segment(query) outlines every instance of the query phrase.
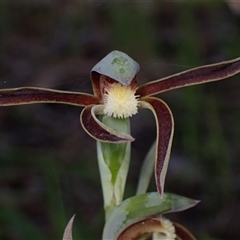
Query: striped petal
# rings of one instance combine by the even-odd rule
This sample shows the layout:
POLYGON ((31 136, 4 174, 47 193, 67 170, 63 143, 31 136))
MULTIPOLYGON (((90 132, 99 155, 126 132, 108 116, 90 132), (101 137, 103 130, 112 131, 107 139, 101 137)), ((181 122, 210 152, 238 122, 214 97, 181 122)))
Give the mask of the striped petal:
POLYGON ((172 142, 174 129, 174 122, 172 114, 168 106, 161 99, 150 97, 141 98, 140 107, 150 109, 153 113, 155 117, 156 121, 157 129, 156 150, 155 159, 155 176, 157 188, 158 192, 162 195, 163 194, 165 178, 169 161, 172 142))
POLYGON ((141 86, 137 89, 136 94, 141 96, 141 97, 153 95, 166 91, 182 87, 188 86, 210 82, 224 79, 232 76, 240 72, 240 58, 235 58, 237 59, 222 62, 214 64, 208 65, 203 66, 189 70, 176 74, 154 81, 148 83, 141 86))
POLYGON ((118 143, 123 142, 130 142, 134 140, 134 138, 128 134, 121 132, 118 131, 105 125, 97 119, 96 115, 104 114, 103 113, 104 106, 102 105, 90 105, 86 107, 85 107, 82 112, 80 117, 80 121, 82 126, 84 129, 90 136, 99 141, 106 142, 118 143))
POLYGON ((76 92, 72 92, 56 90, 42 88, 26 87, 23 88, 18 88, 6 89, 0 90, 0 106, 23 105, 23 104, 46 103, 57 103, 73 105, 80 106, 84 106, 92 104, 99 104, 99 99, 93 95, 84 93, 76 92))

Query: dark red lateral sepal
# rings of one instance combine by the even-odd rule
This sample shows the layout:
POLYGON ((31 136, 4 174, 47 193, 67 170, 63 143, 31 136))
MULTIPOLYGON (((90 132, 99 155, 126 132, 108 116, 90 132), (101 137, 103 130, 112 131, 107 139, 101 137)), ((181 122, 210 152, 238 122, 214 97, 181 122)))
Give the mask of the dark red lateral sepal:
POLYGON ((164 190, 164 184, 167 171, 168 164, 170 156, 172 142, 174 130, 174 122, 173 117, 171 111, 165 102, 160 99, 152 97, 144 97, 146 98, 141 98, 140 107, 150 109, 153 113, 155 117, 156 121, 157 131, 156 145, 155 166, 155 178, 158 192, 162 195, 164 190))
POLYGON ((203 66, 192 69, 176 74, 147 83, 141 86, 137 89, 136 94, 141 96, 141 97, 153 95, 163 92, 178 88, 195 85, 210 82, 221 80, 225 79, 234 75, 240 72, 240 58, 235 59, 214 64, 208 65, 203 66))
POLYGON ((0 90, 0 106, 22 105, 24 104, 47 103, 56 103, 73 105, 78 106, 84 106, 92 104, 99 104, 99 99, 93 95, 84 93, 64 91, 41 88, 29 87, 25 87, 23 88, 18 88, 6 89, 0 90))

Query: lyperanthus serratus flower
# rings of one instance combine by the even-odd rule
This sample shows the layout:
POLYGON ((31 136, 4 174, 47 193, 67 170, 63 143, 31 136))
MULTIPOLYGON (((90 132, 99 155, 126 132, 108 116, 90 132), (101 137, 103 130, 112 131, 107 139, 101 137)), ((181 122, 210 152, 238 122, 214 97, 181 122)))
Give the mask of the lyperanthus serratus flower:
POLYGON ((81 112, 80 120, 83 127, 88 134, 98 141, 109 142, 115 143, 132 141, 135 139, 128 134, 120 132, 103 124, 97 117, 97 115, 106 115, 115 118, 127 118, 137 113, 140 108, 147 108, 151 110, 155 116, 157 128, 155 164, 155 174, 157 189, 160 194, 163 194, 164 183, 169 159, 173 135, 174 123, 172 114, 165 102, 158 98, 151 96, 163 92, 178 88, 224 79, 234 75, 240 72, 240 58, 232 60, 199 67, 147 83, 138 87, 136 74, 139 70, 139 65, 127 55, 119 51, 113 51, 100 61, 91 71, 91 78, 93 90, 93 94, 55 90, 43 88, 25 87, 0 90, 0 106, 6 106, 23 104, 44 103, 56 103, 67 104, 86 107, 81 112))
MULTIPOLYGON (((143 239, 164 240, 196 240, 196 238, 182 225, 171 221, 163 216, 163 214, 182 211, 186 210, 197 205, 199 201, 184 197, 176 194, 166 193, 165 192, 161 199, 158 192, 153 192, 149 193, 146 193, 131 197, 121 202, 111 213, 104 226, 102 237, 102 239, 127 240, 143 239)), ((63 236, 63 240, 72 240, 72 232, 73 222, 75 215, 74 215, 67 224, 63 236)))

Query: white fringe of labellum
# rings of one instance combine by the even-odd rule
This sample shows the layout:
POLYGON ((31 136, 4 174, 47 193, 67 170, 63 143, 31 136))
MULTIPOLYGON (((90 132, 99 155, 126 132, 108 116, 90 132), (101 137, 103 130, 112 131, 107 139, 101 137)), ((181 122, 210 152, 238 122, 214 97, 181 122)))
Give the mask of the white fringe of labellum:
POLYGON ((175 240, 176 238, 175 229, 171 221, 163 217, 161 217, 161 223, 162 227, 161 231, 153 234, 153 240, 175 240))
POLYGON ((136 90, 131 87, 133 86, 125 86, 117 82, 112 83, 107 85, 109 86, 105 86, 104 91, 103 99, 105 108, 104 109, 104 114, 117 118, 125 118, 130 117, 138 112, 138 96, 135 95, 136 90))

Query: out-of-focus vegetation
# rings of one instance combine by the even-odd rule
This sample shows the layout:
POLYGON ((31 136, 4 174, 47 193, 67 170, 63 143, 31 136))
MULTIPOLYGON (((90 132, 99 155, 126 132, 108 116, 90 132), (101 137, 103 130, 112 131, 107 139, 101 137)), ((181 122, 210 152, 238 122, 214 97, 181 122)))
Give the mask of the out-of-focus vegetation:
MULTIPOLYGON (((133 2, 97 1, 90 2, 78 1, 41 1, 31 2, 6 1, 0 3, 0 88, 31 86, 90 92, 89 73, 94 64, 111 51, 115 49, 125 52, 141 64, 138 82, 142 83, 201 65, 226 60, 240 56, 239 40, 240 36, 240 16, 233 11, 226 2, 196 1, 181 3, 162 1, 133 2)), ((95 143, 82 129, 79 123, 80 109, 76 107, 46 104, 0 108, 0 238, 7 240, 30 239, 60 239, 66 224, 72 215, 76 213, 73 234, 74 239, 100 239, 104 220, 102 206, 102 196, 95 150, 95 143)), ((160 95, 171 107, 175 118, 175 136, 165 190, 197 199, 201 199, 201 203, 196 207, 183 213, 171 214, 169 218, 184 225, 199 239, 238 239, 240 220, 240 75, 227 80, 176 90, 160 95)), ((126 196, 134 195, 140 165, 155 136, 155 125, 153 117, 148 111, 144 110, 132 118, 132 133, 136 140, 133 144, 132 158, 126 196)), ((153 181, 151 190, 156 189, 153 181)))

